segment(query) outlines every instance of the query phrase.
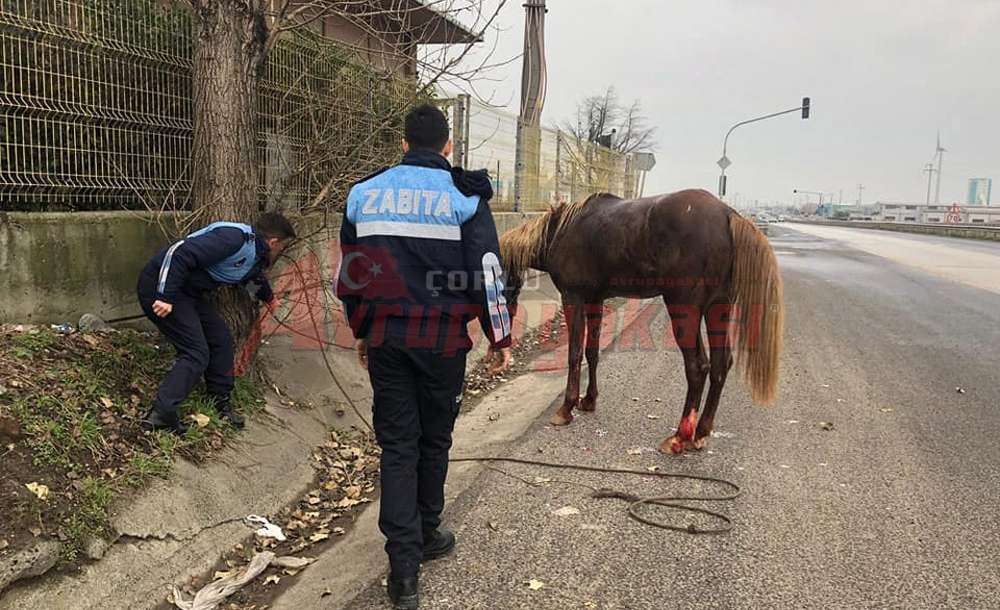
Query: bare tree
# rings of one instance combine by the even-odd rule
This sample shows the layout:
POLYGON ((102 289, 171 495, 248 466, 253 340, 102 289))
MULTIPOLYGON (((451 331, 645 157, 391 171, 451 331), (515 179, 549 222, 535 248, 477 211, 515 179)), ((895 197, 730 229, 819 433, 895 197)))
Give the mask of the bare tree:
MULTIPOLYGON (((200 221, 223 219, 252 220, 259 211, 260 168, 256 158, 259 137, 258 100, 261 77, 270 53, 277 47, 283 35, 298 29, 321 26, 324 20, 334 18, 351 23, 382 44, 370 61, 379 66, 386 78, 395 78, 401 71, 413 78, 414 95, 426 95, 444 82, 473 84, 475 77, 493 64, 491 51, 479 62, 469 62, 472 48, 493 25, 506 0, 436 0, 426 5, 418 0, 185 0, 194 11, 195 42, 193 68, 193 89, 192 206, 200 221), (447 33, 428 31, 441 26, 441 20, 426 20, 426 9, 431 8, 453 22, 460 18, 475 35, 472 39, 419 52, 414 43, 432 33, 448 43, 447 33)), ((252 303, 243 291, 233 290, 220 294, 220 306, 240 346, 246 338, 256 315, 252 303)), ((304 164, 356 161, 360 145, 335 158, 329 148, 316 147, 296 170, 306 171, 304 164)), ((345 183, 348 172, 334 171, 320 189, 313 203, 322 204, 345 183)), ((377 133, 361 134, 363 138, 380 137, 377 133)))
POLYGON ((649 125, 638 99, 629 105, 622 103, 614 87, 610 85, 603 93, 586 97, 577 105, 576 116, 571 120, 565 121, 562 128, 581 141, 601 144, 621 153, 646 152, 652 151, 656 147, 655 136, 656 128, 649 125))

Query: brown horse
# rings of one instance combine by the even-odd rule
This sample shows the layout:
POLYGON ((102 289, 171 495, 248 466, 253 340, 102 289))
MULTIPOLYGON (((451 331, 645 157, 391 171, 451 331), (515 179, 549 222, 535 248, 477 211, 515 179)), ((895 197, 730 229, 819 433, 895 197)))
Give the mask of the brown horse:
POLYGON ((678 430, 660 445, 661 452, 681 453, 687 448, 703 449, 713 429, 715 414, 735 351, 755 402, 770 402, 776 394, 783 325, 782 283, 775 255, 766 237, 755 226, 706 190, 687 190, 668 195, 627 201, 609 194, 595 194, 583 202, 558 205, 539 217, 505 233, 500 242, 508 282, 507 293, 513 315, 525 270, 529 267, 548 272, 560 292, 569 336, 569 367, 564 403, 551 420, 554 425, 570 424, 574 407, 593 412, 598 396, 597 370, 604 300, 613 297, 649 298, 662 295, 671 319, 674 337, 682 352, 688 389, 678 430), (579 395, 581 361, 585 350, 589 371, 589 386, 581 404, 579 395), (700 420, 698 414, 707 377, 711 382, 700 420), (710 349, 706 350, 701 329, 704 321, 710 349))

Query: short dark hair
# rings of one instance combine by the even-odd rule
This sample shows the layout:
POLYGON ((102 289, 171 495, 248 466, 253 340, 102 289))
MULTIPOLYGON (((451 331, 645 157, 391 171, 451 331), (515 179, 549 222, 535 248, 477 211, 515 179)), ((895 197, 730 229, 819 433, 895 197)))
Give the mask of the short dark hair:
POLYGON ((421 149, 427 149, 439 152, 444 149, 450 137, 450 128, 445 114, 436 106, 429 104, 422 104, 411 109, 404 119, 404 137, 412 148, 421 149))
POLYGON ((277 212, 267 212, 258 218, 255 224, 256 230, 265 235, 266 238, 277 238, 281 240, 291 240, 297 237, 294 228, 289 220, 281 214, 277 212))

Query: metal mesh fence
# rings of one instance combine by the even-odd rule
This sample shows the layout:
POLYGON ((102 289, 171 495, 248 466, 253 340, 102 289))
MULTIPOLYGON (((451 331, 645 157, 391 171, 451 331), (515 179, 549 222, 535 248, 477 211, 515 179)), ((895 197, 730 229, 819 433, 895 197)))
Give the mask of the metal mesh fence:
POLYGON ((515 178, 517 154, 517 117, 473 100, 468 106, 469 117, 468 144, 468 155, 464 164, 470 168, 485 168, 489 170, 494 189, 494 198, 491 204, 492 209, 513 209, 515 197, 515 178))
MULTIPOLYGON (((156 0, 0 0, 0 208, 29 210, 187 208, 191 180, 192 100, 192 16, 178 4, 156 0)), ((283 38, 270 57, 259 90, 259 192, 262 204, 289 209, 306 208, 326 186, 327 202, 342 199, 350 182, 397 157, 403 110, 414 101, 414 83, 381 75, 359 63, 345 47, 310 31, 299 30, 283 38)))
POLYGON ((467 139, 468 153, 464 161, 469 168, 486 168, 490 171, 496 194, 491 207, 498 210, 514 210, 518 194, 520 198, 517 210, 539 210, 560 202, 577 201, 597 192, 608 192, 626 197, 637 196, 638 176, 628 155, 592 143, 579 140, 560 130, 522 127, 519 135, 518 118, 513 115, 471 99, 467 101, 469 130, 462 136, 467 139), (518 168, 518 148, 519 136, 523 154, 518 168), (519 183, 520 193, 516 192, 515 177, 519 183))

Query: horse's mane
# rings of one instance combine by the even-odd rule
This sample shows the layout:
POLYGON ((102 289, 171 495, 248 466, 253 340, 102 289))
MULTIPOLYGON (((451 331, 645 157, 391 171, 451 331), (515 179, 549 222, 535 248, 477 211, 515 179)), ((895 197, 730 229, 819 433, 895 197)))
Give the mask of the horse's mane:
POLYGON ((504 233, 500 239, 501 256, 506 270, 511 273, 522 274, 533 262, 541 259, 551 245, 557 241, 566 229, 578 216, 590 202, 599 197, 610 196, 606 193, 596 193, 581 201, 571 203, 563 202, 552 206, 543 214, 504 233))

